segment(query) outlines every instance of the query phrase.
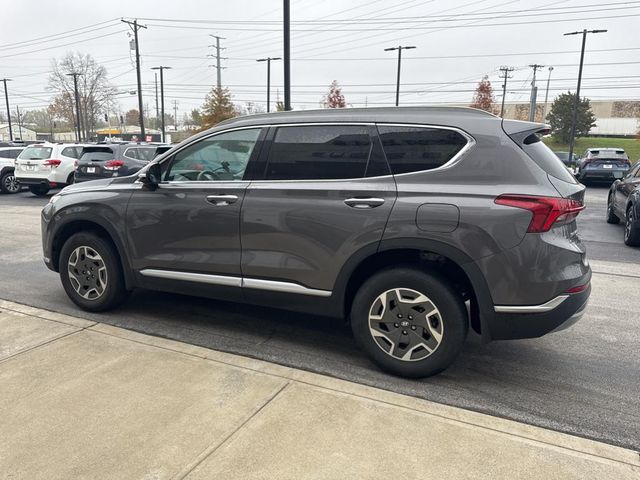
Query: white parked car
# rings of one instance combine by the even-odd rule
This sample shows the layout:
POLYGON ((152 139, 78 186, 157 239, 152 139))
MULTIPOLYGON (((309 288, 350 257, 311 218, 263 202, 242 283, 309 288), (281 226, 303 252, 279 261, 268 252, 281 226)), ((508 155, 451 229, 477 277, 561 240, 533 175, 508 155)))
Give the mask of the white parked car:
POLYGON ((25 147, 19 146, 12 146, 8 147, 0 147, 0 193, 16 193, 20 191, 20 185, 15 176, 15 158, 23 151, 25 147))
POLYGON ((65 144, 43 143, 30 145, 24 149, 15 161, 15 172, 16 178, 22 185, 27 186, 34 195, 42 196, 47 194, 50 189, 63 187, 73 183, 77 160, 81 155, 84 144, 65 144))

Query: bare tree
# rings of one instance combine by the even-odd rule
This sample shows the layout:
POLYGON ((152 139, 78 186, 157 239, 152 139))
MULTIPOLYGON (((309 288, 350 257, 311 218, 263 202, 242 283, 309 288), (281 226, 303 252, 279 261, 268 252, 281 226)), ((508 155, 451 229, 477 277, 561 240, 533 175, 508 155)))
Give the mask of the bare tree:
POLYGON ((90 54, 84 54, 79 53, 67 53, 61 60, 52 60, 52 72, 49 77, 49 88, 57 94, 49 108, 52 115, 70 122, 72 124, 76 123, 75 114, 75 102, 74 79, 68 74, 75 73, 81 74, 77 77, 80 102, 80 112, 83 135, 87 139, 91 137, 101 112, 105 111, 107 104, 116 90, 108 81, 106 68, 98 64, 90 54))

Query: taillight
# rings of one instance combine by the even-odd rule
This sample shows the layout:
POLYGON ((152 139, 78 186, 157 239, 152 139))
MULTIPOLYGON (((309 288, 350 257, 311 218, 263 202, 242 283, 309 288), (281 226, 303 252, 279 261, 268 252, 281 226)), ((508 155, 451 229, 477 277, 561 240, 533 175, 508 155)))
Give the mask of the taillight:
POLYGON ((116 170, 125 165, 123 160, 110 160, 105 163, 103 167, 105 170, 112 171, 116 170))
POLYGON ((565 293, 569 294, 573 294, 582 292, 586 290, 590 287, 590 282, 586 282, 588 283, 578 286, 568 289, 565 293))
POLYGON ((500 196, 495 199, 496 204, 529 210, 533 215, 527 231, 529 233, 541 233, 549 231, 555 225, 560 225, 572 222, 585 207, 582 203, 576 200, 564 198, 506 194, 500 196))
POLYGON ((49 159, 45 161, 44 160, 43 165, 48 166, 52 168, 57 168, 62 162, 61 160, 57 159, 49 159))

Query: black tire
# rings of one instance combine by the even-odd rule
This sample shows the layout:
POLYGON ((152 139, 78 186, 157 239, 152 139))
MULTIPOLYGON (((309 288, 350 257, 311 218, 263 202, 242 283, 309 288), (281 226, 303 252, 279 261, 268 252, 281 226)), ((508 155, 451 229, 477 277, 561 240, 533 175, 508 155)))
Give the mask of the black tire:
POLYGON ((624 242, 627 246, 631 246, 636 247, 640 246, 640 218, 636 218, 635 209, 633 205, 630 205, 627 211, 625 223, 624 242))
POLYGON ((4 194, 9 194, 18 193, 21 188, 19 182, 16 180, 14 172, 10 171, 11 172, 5 172, 0 178, 0 191, 4 194))
MULTIPOLYGON (((358 344, 383 370, 396 375, 412 378, 431 376, 441 372, 451 365, 462 349, 468 330, 468 316, 462 298, 454 292, 446 281, 436 274, 425 272, 408 266, 389 268, 379 272, 367 280, 356 293, 351 310, 351 325, 354 336, 358 344), (392 307, 394 300, 389 300, 389 306, 384 306, 383 319, 388 313, 395 323, 396 312, 409 309, 402 323, 396 323, 400 328, 391 331, 386 339, 379 336, 375 339, 370 328, 370 313, 382 306, 381 295, 392 295, 393 289, 398 289, 404 294, 410 295, 416 292, 426 296, 429 303, 438 310, 436 315, 420 319, 420 313, 417 309, 421 305, 400 302, 404 307, 396 310, 392 307), (398 352, 402 352, 401 346, 406 344, 405 357, 408 348, 410 356, 419 353, 414 359, 400 359, 392 353, 396 351, 390 338, 398 338, 398 352), (430 335, 431 328, 424 329, 418 325, 426 321, 439 326, 441 337, 439 343, 435 335, 430 335), (431 338, 428 342, 436 342, 432 352, 420 346, 424 338, 431 338), (413 320, 409 315, 412 311, 418 311, 413 320), (418 346, 410 346, 417 342, 418 346)), ((377 326, 374 330, 380 332, 379 328, 394 328, 389 322, 372 320, 377 326)))
POLYGON ((44 185, 32 185, 28 187, 31 193, 37 196, 46 196, 50 189, 48 186, 44 185))
POLYGON ((609 195, 607 205, 607 207, 606 222, 610 224, 619 224, 620 220, 618 216, 614 213, 612 200, 611 195, 609 195))
MULTIPOLYGON (((100 312, 116 308, 126 300, 130 292, 126 290, 122 269, 117 252, 111 241, 102 238, 91 232, 81 232, 73 235, 65 242, 62 248, 59 261, 59 268, 62 284, 66 293, 73 302, 84 310, 95 312, 100 312), (72 282, 69 263, 73 253, 84 247, 94 253, 98 254, 106 271, 103 280, 107 287, 96 289, 101 291, 99 295, 92 298, 86 298, 79 293, 72 282)), ((88 274, 90 269, 82 270, 82 266, 88 263, 92 263, 92 259, 85 262, 81 256, 72 259, 77 267, 76 272, 84 283, 85 277, 88 283, 95 282, 95 278, 90 279, 81 275, 85 270, 88 274)), ((93 262, 98 270, 102 269, 98 262, 93 262)), ((81 285, 79 291, 84 291, 81 285)), ((95 276, 99 275, 94 271, 95 276)))
POLYGON ((67 177, 66 184, 66 185, 70 185, 74 183, 75 179, 75 173, 73 172, 67 177))

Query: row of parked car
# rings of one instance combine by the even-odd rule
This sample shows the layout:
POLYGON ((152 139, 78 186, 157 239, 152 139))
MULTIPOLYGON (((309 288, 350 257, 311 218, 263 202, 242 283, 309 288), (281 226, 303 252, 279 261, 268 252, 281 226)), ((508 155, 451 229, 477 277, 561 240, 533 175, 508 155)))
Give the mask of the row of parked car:
POLYGON ((576 177, 582 184, 592 183, 611 183, 607 201, 606 221, 611 224, 617 224, 624 221, 624 243, 630 246, 640 246, 640 160, 633 165, 624 149, 618 148, 588 148, 580 158, 575 155, 571 159, 568 152, 554 152, 565 165, 576 177))
POLYGON ((171 146, 163 144, 129 143, 107 143, 85 144, 53 143, 39 143, 25 146, 13 145, 0 148, 0 190, 4 193, 16 193, 26 186, 35 195, 42 196, 47 194, 51 189, 64 187, 73 183, 96 179, 130 175, 138 171, 152 159, 171 148, 171 146))

